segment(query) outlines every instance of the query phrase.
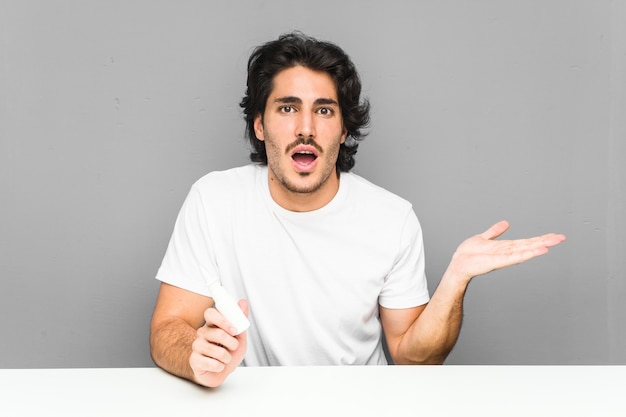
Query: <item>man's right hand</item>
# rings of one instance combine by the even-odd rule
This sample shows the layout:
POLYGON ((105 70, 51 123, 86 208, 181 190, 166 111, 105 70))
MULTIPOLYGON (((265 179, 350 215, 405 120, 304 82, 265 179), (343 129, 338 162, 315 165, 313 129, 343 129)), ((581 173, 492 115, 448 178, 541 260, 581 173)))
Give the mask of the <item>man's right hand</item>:
MULTIPOLYGON (((247 331, 235 336, 231 325, 217 309, 211 307, 204 311, 205 324, 197 330, 195 339, 192 345, 192 352, 189 359, 189 363, 193 372, 195 382, 208 387, 215 387, 220 385, 226 378, 242 362, 247 346, 247 331)), ((246 316, 248 315, 248 302, 240 299, 239 304, 246 316)))

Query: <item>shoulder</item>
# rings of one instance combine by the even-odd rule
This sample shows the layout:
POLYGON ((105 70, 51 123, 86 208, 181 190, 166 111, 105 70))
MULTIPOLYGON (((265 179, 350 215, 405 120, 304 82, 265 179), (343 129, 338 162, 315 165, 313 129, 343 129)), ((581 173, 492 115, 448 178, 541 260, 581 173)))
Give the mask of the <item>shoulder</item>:
POLYGON ((348 184, 348 195, 350 210, 350 217, 361 225, 358 229, 363 229, 366 233, 361 237, 365 241, 387 242, 378 249, 385 253, 391 252, 394 258, 410 247, 421 248, 421 226, 411 203, 402 197, 354 173, 345 176, 348 184))
POLYGON ((257 165, 250 164, 243 166, 220 171, 213 171, 205 175, 199 179, 193 184, 192 189, 202 194, 211 193, 209 194, 220 193, 232 193, 233 189, 237 189, 243 187, 252 187, 255 185, 257 176, 263 168, 257 165))
POLYGON ((251 204, 249 200, 259 198, 258 186, 259 182, 258 179, 264 167, 252 164, 221 171, 214 171, 207 174, 200 178, 192 185, 187 198, 190 204, 194 204, 202 206, 205 211, 228 211, 251 204))
POLYGON ((398 213, 405 213, 412 210, 412 205, 409 201, 390 191, 369 181, 355 173, 350 172, 348 173, 342 173, 342 178, 348 182, 352 198, 356 201, 365 203, 368 207, 387 212, 398 213))

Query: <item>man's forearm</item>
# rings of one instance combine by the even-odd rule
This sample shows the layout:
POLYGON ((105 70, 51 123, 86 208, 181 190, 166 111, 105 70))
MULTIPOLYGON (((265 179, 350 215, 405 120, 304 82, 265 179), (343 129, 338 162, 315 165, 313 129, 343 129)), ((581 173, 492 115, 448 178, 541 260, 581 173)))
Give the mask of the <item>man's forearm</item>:
POLYGON ((152 326, 150 338, 151 355, 155 363, 160 367, 173 374, 194 381, 194 375, 189 363, 189 359, 191 354, 192 344, 196 337, 196 331, 184 321, 178 318, 172 318, 152 326))
POLYGON ((458 276, 448 268, 427 306, 403 337, 394 356, 394 361, 398 364, 442 364, 453 348, 459 336, 463 314, 463 300, 469 281, 458 276))
POLYGON ((474 277, 527 261, 535 257, 548 253, 550 247, 560 244, 567 238, 563 235, 551 233, 526 239, 506 240, 497 240, 509 227, 508 222, 502 221, 495 224, 485 231, 466 240, 457 248, 441 281, 430 302, 403 331, 395 331, 389 348, 395 362, 405 364, 430 364, 443 363, 458 339, 463 315, 463 300, 468 284, 474 277))

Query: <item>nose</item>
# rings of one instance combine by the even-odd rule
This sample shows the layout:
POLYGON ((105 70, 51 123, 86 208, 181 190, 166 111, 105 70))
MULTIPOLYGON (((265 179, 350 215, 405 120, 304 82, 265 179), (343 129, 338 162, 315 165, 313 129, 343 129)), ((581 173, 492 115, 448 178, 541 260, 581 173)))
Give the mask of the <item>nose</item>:
POLYGON ((299 114, 298 120, 296 128, 296 136, 301 137, 315 137, 316 133, 315 128, 315 120, 311 112, 307 111, 301 111, 299 114))

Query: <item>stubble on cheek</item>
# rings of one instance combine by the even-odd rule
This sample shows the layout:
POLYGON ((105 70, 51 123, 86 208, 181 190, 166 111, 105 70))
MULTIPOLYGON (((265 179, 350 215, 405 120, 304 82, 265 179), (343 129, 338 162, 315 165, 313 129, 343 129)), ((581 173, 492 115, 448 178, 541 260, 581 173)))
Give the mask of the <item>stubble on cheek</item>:
POLYGON ((315 142, 315 146, 318 150, 320 160, 317 169, 321 170, 319 179, 315 182, 306 184, 296 184, 297 178, 303 179, 312 178, 315 173, 309 172, 293 172, 298 177, 291 180, 288 175, 292 171, 291 158, 289 154, 289 148, 293 149, 293 143, 289 145, 284 149, 279 148, 271 138, 266 135, 265 138, 266 152, 268 159, 268 166, 272 174, 272 180, 277 181, 282 187, 291 192, 301 194, 314 192, 320 189, 324 185, 335 170, 340 144, 333 144, 332 147, 325 150, 315 142))

